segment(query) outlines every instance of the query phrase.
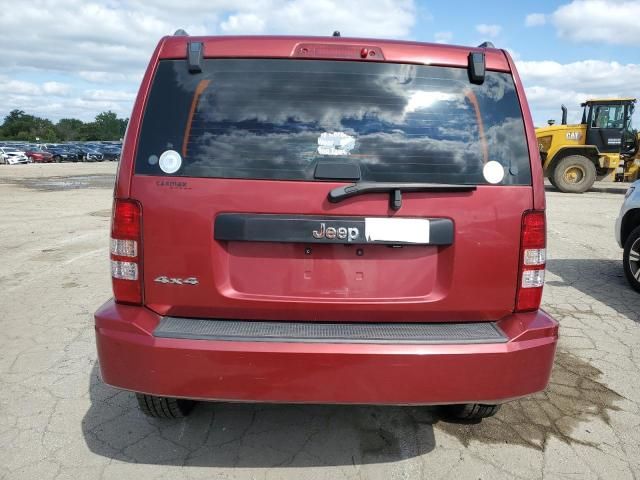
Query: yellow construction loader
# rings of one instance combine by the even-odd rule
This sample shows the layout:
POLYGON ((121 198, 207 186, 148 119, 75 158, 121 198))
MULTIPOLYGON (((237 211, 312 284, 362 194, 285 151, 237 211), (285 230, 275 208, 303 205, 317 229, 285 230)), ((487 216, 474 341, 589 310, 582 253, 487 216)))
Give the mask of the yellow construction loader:
POLYGON ((559 126, 552 120, 548 121, 549 126, 535 129, 540 151, 545 175, 556 188, 563 192, 581 193, 590 189, 596 180, 623 181, 635 181, 640 175, 640 157, 638 153, 640 142, 640 135, 630 126, 636 100, 632 98, 620 98, 616 99, 591 99, 582 104, 583 112, 581 124, 567 125, 567 107, 562 106, 562 120, 559 126))

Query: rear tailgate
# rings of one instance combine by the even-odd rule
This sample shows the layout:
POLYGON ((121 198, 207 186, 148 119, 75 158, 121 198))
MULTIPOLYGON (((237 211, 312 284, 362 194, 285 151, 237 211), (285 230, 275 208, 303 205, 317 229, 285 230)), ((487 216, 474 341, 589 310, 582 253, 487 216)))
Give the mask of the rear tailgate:
POLYGON ((523 212, 533 207, 528 153, 520 107, 510 74, 489 71, 484 85, 470 85, 464 69, 301 60, 205 60, 202 74, 190 75, 184 60, 160 61, 142 128, 130 194, 143 205, 144 304, 160 314, 195 317, 282 320, 369 321, 464 321, 495 320, 513 311, 518 274, 520 230, 523 212), (400 210, 390 209, 389 193, 366 194, 331 204, 326 195, 346 183, 318 177, 317 165, 357 166, 362 182, 427 182, 477 185, 477 190, 462 192, 403 192, 400 210), (373 233, 380 219, 427 220, 411 224, 409 242, 401 241, 402 222, 385 223, 373 233), (485 173, 487 163, 498 162, 502 177, 497 182, 485 173), (350 228, 357 228, 360 238, 351 238, 350 228), (440 227, 451 230, 444 241, 440 227))
POLYGON ((135 197, 143 197, 145 303, 160 314, 200 317, 295 320, 394 321, 453 321, 497 319, 513 310, 518 269, 519 237, 522 212, 531 207, 531 193, 523 187, 483 187, 469 194, 410 193, 404 195, 403 217, 451 218, 455 222, 454 243, 449 246, 404 246, 397 248, 381 245, 359 245, 300 243, 269 243, 245 241, 215 241, 213 225, 220 212, 255 212, 275 214, 289 213, 298 215, 303 204, 305 214, 322 216, 328 220, 337 215, 356 217, 387 216, 389 196, 380 194, 350 200, 337 208, 325 199, 331 184, 288 184, 286 194, 282 195, 283 187, 277 183, 238 180, 184 179, 184 189, 158 186, 157 179, 137 176, 132 187, 135 197), (196 277, 199 285, 178 285, 153 281, 164 276, 184 279, 196 277), (480 209, 469 208, 475 201, 484 206, 480 209))

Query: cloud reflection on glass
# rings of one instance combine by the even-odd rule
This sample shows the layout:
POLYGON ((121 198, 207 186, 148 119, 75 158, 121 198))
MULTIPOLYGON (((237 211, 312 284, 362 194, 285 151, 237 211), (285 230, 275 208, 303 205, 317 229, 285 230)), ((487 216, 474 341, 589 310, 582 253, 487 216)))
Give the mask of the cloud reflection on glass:
MULTIPOLYGON (((138 156, 143 159, 162 153, 168 144, 179 145, 188 137, 183 166, 176 175, 206 177, 312 180, 316 164, 325 161, 358 162, 363 180, 378 181, 460 183, 483 184, 482 167, 487 160, 494 160, 507 167, 515 163, 521 166, 503 180, 503 184, 530 184, 527 148, 519 105, 512 80, 508 74, 489 72, 483 86, 469 84, 466 69, 394 64, 301 60, 225 60, 205 60, 203 75, 190 75, 183 61, 162 61, 157 74, 143 126, 138 156), (319 136, 326 132, 345 134, 355 139, 355 146, 343 155, 321 155, 317 149, 319 136), (190 121, 188 117, 198 82, 209 80, 208 86, 196 100, 197 105, 190 121), (185 126, 191 124, 185 138, 185 126)), ((135 169, 139 173, 161 174, 156 167, 140 161, 135 169)))

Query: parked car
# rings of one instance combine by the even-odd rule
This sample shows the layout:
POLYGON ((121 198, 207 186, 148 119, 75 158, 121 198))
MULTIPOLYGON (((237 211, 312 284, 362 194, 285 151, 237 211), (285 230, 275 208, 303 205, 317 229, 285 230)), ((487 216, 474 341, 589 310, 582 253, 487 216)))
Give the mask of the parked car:
POLYGON ((121 147, 117 145, 109 144, 103 144, 94 146, 96 150, 102 153, 104 160, 111 161, 118 161, 121 154, 121 147))
POLYGON ((623 267, 625 275, 629 283, 636 291, 640 292, 640 179, 631 185, 626 193, 624 201, 616 221, 615 232, 617 241, 620 247, 623 248, 623 267))
POLYGON ((66 143, 65 146, 68 150, 69 151, 76 155, 78 161, 85 161, 86 150, 82 145, 73 143, 66 143))
POLYGON ((54 162, 53 154, 44 150, 40 147, 35 146, 26 151, 25 154, 32 162, 41 163, 49 163, 54 162))
POLYGON ((0 163, 5 164, 12 165, 25 163, 29 163, 29 159, 24 152, 12 147, 4 146, 0 148, 0 163))
POLYGON ((78 158, 76 154, 69 149, 65 145, 55 144, 47 144, 42 146, 42 149, 52 154, 53 160, 58 163, 65 161, 77 162, 78 158))
POLYGON ((132 114, 115 186, 110 248, 113 297, 94 314, 101 379, 114 387, 136 392, 140 409, 149 416, 173 418, 188 414, 194 400, 360 404, 445 405, 450 416, 475 420, 495 414, 501 403, 544 390, 549 379, 557 343, 558 323, 540 308, 546 260, 545 199, 542 169, 531 116, 514 63, 505 50, 390 41, 308 37, 198 37, 163 37, 144 77, 132 114))
POLYGON ((100 162, 104 160, 103 154, 97 150, 90 148, 85 147, 84 154, 84 161, 91 162, 95 162, 99 161, 100 162))

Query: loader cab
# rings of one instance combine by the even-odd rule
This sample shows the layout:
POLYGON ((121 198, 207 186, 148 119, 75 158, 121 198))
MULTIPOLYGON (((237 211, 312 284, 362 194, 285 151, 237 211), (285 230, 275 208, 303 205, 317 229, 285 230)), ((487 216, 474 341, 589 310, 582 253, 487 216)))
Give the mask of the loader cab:
POLYGON ((604 99, 602 100, 590 100, 582 104, 584 108, 582 122, 587 125, 586 144, 596 146, 601 153, 617 153, 630 148, 628 139, 636 136, 631 134, 631 121, 636 99, 618 99, 612 100, 604 99))

